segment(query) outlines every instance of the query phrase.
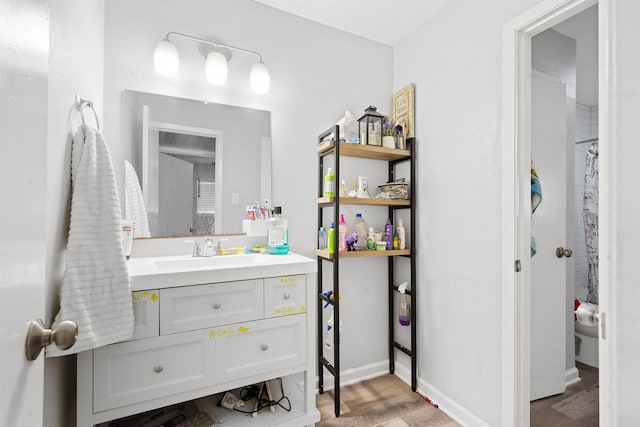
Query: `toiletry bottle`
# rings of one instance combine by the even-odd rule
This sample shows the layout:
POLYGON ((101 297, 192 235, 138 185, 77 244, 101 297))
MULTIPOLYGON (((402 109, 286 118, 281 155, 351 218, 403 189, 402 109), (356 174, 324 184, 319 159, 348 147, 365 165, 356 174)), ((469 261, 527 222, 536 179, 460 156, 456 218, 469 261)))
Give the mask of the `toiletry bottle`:
POLYGON ((367 236, 367 249, 371 250, 375 249, 375 242, 374 231, 373 227, 369 227, 369 232, 367 236))
POLYGON ((343 179, 341 183, 341 186, 339 196, 342 197, 348 197, 348 195, 346 181, 343 179))
POLYGON ((335 176, 333 172, 331 167, 329 167, 325 176, 324 183, 324 197, 334 197, 335 195, 335 176))
MULTIPOLYGON (((334 316, 333 309, 327 323, 327 327, 325 343, 325 348, 328 350, 334 350, 334 316)), ((338 338, 340 341, 343 327, 342 320, 340 320, 339 325, 339 336, 338 338)))
POLYGON ((322 250, 327 249, 327 233, 326 229, 323 225, 319 230, 318 243, 318 249, 322 250))
POLYGON ((340 214, 340 221, 338 231, 339 236, 338 237, 339 248, 338 248, 340 252, 344 252, 347 251, 346 242, 347 225, 344 218, 344 214, 340 214))
POLYGON ((392 250, 393 248, 393 226, 391 222, 391 219, 387 219, 387 223, 385 225, 385 240, 387 244, 386 249, 388 250, 392 250))
POLYGON ((399 239, 398 235, 397 230, 394 230, 393 237, 393 249, 395 250, 399 249, 399 239))
POLYGON ((333 252, 334 254, 335 238, 335 233, 334 224, 335 223, 331 222, 330 227, 327 234, 327 243, 328 253, 332 254, 333 252))
POLYGON ((410 315, 410 302, 408 297, 406 294, 406 290, 409 283, 405 282, 398 286, 398 290, 400 294, 399 299, 400 306, 399 311, 399 321, 400 325, 405 326, 410 325, 411 316, 410 315))
POLYGON ((406 248, 405 233, 405 228, 404 230, 402 219, 400 218, 398 223, 397 230, 398 237, 399 243, 399 249, 403 250, 406 248))
POLYGON ((274 208, 274 216, 269 219, 267 234, 267 250, 269 254, 286 254, 289 252, 288 235, 288 221, 281 215, 281 207, 278 206, 274 208))
POLYGON ((354 227, 356 231, 357 235, 357 241, 355 245, 355 250, 363 250, 367 248, 367 232, 366 234, 367 227, 361 213, 356 213, 356 218, 354 223, 354 227))

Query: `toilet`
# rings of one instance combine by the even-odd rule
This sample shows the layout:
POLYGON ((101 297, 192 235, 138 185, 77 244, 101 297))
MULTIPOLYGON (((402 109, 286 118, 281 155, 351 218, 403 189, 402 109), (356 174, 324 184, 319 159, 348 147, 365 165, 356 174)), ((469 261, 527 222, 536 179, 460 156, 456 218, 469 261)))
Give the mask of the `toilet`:
POLYGON ((599 324, 597 316, 598 310, 598 305, 590 303, 578 302, 576 309, 575 334, 575 360, 580 362, 598 369, 598 328, 599 324))

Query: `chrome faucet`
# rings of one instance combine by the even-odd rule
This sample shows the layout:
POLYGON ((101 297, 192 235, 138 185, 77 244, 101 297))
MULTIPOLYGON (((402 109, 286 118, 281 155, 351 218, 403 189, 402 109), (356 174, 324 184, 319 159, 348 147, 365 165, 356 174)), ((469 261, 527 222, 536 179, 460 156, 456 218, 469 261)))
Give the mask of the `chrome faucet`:
POLYGON ((193 248, 192 257, 209 257, 213 256, 220 255, 221 251, 221 242, 229 240, 228 238, 220 239, 214 246, 213 239, 207 238, 203 245, 192 239, 185 240, 185 243, 189 243, 193 244, 193 248))

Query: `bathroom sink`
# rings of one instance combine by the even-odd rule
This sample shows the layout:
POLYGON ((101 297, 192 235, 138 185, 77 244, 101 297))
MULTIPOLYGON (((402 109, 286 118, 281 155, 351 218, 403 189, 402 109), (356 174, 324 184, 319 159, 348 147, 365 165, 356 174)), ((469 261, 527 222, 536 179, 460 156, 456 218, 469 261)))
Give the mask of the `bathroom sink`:
POLYGON ((199 269, 226 268, 249 266, 266 258, 266 255, 258 254, 239 254, 237 255, 229 255, 206 257, 187 257, 176 259, 164 259, 155 261, 156 267, 160 270, 182 271, 186 270, 199 269))
POLYGON ((317 265, 315 260, 291 252, 285 255, 275 255, 251 253, 247 254, 222 255, 209 257, 193 257, 189 255, 169 256, 159 256, 132 258, 128 263, 129 274, 133 291, 151 289, 158 289, 195 284, 245 280, 254 278, 275 277, 316 272, 317 265))

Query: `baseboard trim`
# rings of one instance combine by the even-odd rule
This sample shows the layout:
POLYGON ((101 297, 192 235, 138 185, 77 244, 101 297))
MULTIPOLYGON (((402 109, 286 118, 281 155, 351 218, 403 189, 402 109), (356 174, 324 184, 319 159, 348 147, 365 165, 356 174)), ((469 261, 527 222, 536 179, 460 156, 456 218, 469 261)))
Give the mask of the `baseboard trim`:
POLYGON ((579 373, 578 369, 574 366, 566 371, 565 376, 566 385, 567 387, 580 381, 579 373))
MULTIPOLYGON (((439 409, 461 425, 471 425, 479 427, 491 427, 491 425, 482 420, 434 386, 421 378, 418 378, 418 391, 424 395, 429 396, 433 403, 437 403, 439 409)), ((351 369, 341 371, 341 385, 344 386, 384 375, 389 372, 389 359, 382 361, 351 369)), ((409 368, 401 364, 396 361, 395 368, 395 375, 410 386, 411 384, 411 372, 409 368)), ((324 391, 334 390, 334 377, 327 372, 324 377, 324 391)), ((318 389, 318 379, 316 376, 316 392, 318 389)))
MULTIPOLYGON (((359 367, 341 371, 341 386, 345 386, 387 374, 389 373, 389 364, 388 359, 383 361, 377 362, 359 367)), ((333 375, 325 371, 324 378, 324 391, 333 390, 335 384, 333 375)), ((316 377, 316 392, 318 389, 318 377, 316 377)))

